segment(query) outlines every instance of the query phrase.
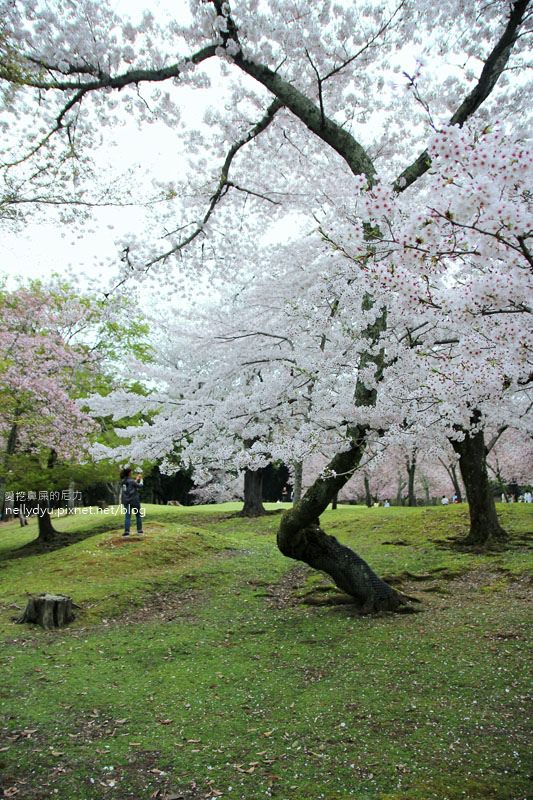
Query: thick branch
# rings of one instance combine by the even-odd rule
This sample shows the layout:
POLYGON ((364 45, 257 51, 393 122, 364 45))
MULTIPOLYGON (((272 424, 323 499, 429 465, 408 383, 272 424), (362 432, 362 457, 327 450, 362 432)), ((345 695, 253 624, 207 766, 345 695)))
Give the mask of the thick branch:
MULTIPOLYGON (((491 93, 506 66, 526 13, 530 0, 516 0, 512 5, 508 23, 502 35, 486 60, 478 82, 474 88, 463 101, 451 118, 449 124, 462 126, 467 119, 474 114, 491 93)), ((394 182, 393 187, 395 191, 402 192, 426 172, 431 167, 431 160, 426 149, 412 164, 408 166, 394 182)))
POLYGON ((355 175, 364 174, 371 184, 374 180, 375 171, 372 161, 360 143, 348 132, 327 116, 323 116, 319 107, 299 90, 267 66, 250 61, 240 53, 233 58, 235 65, 252 77, 272 92, 282 104, 292 111, 307 127, 341 156, 355 175))
MULTIPOLYGON (((197 65, 216 55, 217 45, 211 43, 189 57, 184 58, 182 62, 157 69, 134 69, 114 77, 100 70, 94 80, 80 81, 70 81, 56 80, 46 81, 36 80, 28 76, 20 83, 43 90, 78 91, 83 90, 83 92, 105 88, 121 89, 127 86, 138 84, 142 82, 161 82, 173 78, 179 78, 183 69, 182 65, 189 63, 197 65)), ((92 74, 89 68, 79 69, 71 68, 78 74, 92 74)), ((51 65, 46 66, 51 71, 61 73, 58 67, 51 65)), ((4 77, 1 64, 0 66, 0 78, 4 77)))

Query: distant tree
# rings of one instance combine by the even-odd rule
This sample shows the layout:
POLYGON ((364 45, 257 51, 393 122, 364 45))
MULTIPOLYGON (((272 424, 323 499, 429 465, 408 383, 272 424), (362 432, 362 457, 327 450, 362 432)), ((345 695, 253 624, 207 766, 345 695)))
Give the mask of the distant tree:
MULTIPOLYGON (((0 296, 0 306, 4 322, 0 338, 0 507, 4 508, 6 487, 36 495, 40 539, 46 541, 53 537, 54 532, 49 513, 49 500, 55 501, 61 479, 65 491, 73 479, 81 483, 94 478, 94 473, 109 474, 109 468, 91 465, 88 453, 91 441, 99 429, 94 420, 83 408, 82 396, 97 389, 109 391, 112 385, 103 370, 104 359, 115 359, 119 351, 127 352, 143 332, 137 328, 133 332, 125 325, 120 326, 120 305, 110 309, 101 299, 80 295, 64 282, 56 281, 46 284, 35 281, 12 291, 3 290, 0 296)), ((140 346, 135 353, 139 356, 144 352, 140 346)))

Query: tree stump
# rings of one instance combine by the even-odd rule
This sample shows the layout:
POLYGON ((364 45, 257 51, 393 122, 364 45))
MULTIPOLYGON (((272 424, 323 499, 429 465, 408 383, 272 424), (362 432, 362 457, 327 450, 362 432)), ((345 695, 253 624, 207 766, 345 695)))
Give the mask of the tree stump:
POLYGON ((22 616, 15 621, 18 623, 33 623, 38 624, 45 629, 58 628, 64 627, 74 619, 73 609, 75 605, 70 597, 45 593, 37 596, 33 596, 29 598, 26 608, 22 616))

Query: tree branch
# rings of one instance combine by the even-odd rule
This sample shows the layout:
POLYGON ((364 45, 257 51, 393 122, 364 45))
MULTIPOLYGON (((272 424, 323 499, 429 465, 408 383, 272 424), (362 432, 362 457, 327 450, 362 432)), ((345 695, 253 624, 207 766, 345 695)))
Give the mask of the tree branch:
MULTIPOLYGON (((211 198, 207 209, 200 223, 187 237, 171 248, 144 265, 144 272, 148 270, 157 263, 164 261, 172 255, 182 250, 191 243, 202 233, 216 206, 225 193, 229 185, 228 176, 232 162, 239 150, 265 130, 273 120, 276 113, 284 106, 280 101, 274 100, 267 109, 261 120, 244 136, 232 145, 226 157, 221 170, 218 186, 211 198)), ((129 251, 126 247, 122 260, 134 269, 129 260, 129 251)), ((126 277, 119 282, 107 293, 106 297, 125 282, 126 277)))
MULTIPOLYGON (((474 88, 463 101, 451 118, 449 124, 462 126, 467 119, 474 114, 491 93, 506 66, 526 13, 530 0, 516 0, 512 5, 509 20, 505 30, 486 60, 478 82, 474 88)), ((426 149, 413 163, 406 168, 393 183, 393 187, 396 192, 402 192, 426 172, 431 167, 431 160, 428 153, 426 149)))
POLYGON ((503 425, 498 429, 491 439, 486 445, 486 454, 488 455, 491 451, 499 439, 508 428, 508 425, 503 425))

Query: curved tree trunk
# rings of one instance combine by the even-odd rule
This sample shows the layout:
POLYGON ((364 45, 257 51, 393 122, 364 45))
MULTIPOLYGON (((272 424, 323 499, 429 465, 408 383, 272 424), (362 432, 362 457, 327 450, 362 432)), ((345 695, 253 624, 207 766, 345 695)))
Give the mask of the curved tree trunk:
POLYGON ((301 500, 302 494, 303 466, 303 462, 300 461, 294 464, 293 489, 293 504, 301 500))
POLYGON ((359 427, 352 432, 352 444, 349 450, 337 454, 327 467, 331 477, 317 479, 299 503, 283 514, 277 537, 278 546, 281 552, 288 557, 305 562, 312 567, 327 573, 338 587, 353 597, 361 613, 396 611, 407 604, 406 598, 378 577, 364 560, 334 537, 326 534, 320 525, 319 516, 349 479, 364 453, 366 429, 359 427))
MULTIPOLYGON (((486 461, 486 450, 483 431, 481 430, 474 434, 466 434, 462 441, 451 441, 454 451, 459 455, 459 465, 469 505, 470 521, 470 532, 463 542, 469 545, 485 547, 494 542, 503 543, 508 537, 498 520, 494 498, 489 482, 486 461)), ((475 422, 479 415, 474 415, 475 422)))
POLYGON ((57 532, 53 527, 50 515, 48 509, 37 507, 38 531, 38 542, 49 542, 53 541, 57 532))
POLYGON ((239 513, 240 516, 249 517, 255 517, 263 515, 266 513, 262 503, 263 468, 253 471, 246 468, 244 479, 244 504, 242 509, 239 513))

